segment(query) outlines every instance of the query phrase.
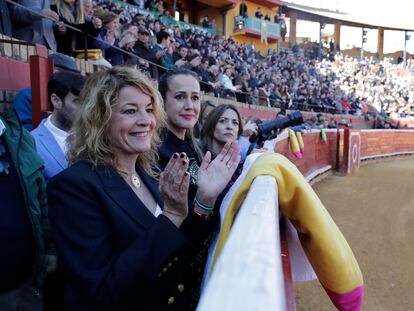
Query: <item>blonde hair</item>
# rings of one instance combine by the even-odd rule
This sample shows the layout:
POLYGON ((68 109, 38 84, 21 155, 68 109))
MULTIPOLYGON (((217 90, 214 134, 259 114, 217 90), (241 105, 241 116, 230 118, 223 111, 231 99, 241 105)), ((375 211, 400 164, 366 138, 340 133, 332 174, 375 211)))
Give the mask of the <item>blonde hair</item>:
POLYGON ((57 0, 56 3, 57 11, 58 15, 62 17, 68 22, 74 24, 83 24, 85 23, 84 12, 84 5, 83 0, 76 0, 75 3, 75 8, 76 12, 75 17, 69 5, 63 0, 57 0))
POLYGON ((109 129, 113 106, 117 104, 120 91, 123 88, 129 86, 135 87, 143 93, 150 96, 153 106, 156 123, 155 132, 152 137, 150 150, 139 154, 137 162, 150 176, 157 177, 156 167, 158 159, 157 149, 160 143, 159 130, 165 126, 165 113, 162 107, 162 99, 159 93, 148 78, 138 70, 128 67, 115 66, 111 70, 96 72, 87 78, 85 85, 80 94, 79 100, 82 104, 77 116, 71 133, 68 138, 69 144, 68 159, 70 164, 80 160, 86 160, 91 162, 95 167, 99 164, 110 165, 117 169, 117 157, 109 139, 109 129))

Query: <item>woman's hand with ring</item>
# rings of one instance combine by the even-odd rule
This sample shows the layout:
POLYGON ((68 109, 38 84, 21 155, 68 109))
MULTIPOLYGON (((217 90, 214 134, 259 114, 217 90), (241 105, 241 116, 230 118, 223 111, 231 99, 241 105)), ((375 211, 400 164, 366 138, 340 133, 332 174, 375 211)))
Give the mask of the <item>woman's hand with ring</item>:
POLYGON ((189 173, 187 172, 188 166, 188 160, 186 154, 182 152, 179 156, 176 152, 171 158, 165 169, 160 175, 159 188, 164 200, 164 207, 163 214, 167 217, 178 227, 180 226, 188 214, 188 192, 190 177, 189 173))

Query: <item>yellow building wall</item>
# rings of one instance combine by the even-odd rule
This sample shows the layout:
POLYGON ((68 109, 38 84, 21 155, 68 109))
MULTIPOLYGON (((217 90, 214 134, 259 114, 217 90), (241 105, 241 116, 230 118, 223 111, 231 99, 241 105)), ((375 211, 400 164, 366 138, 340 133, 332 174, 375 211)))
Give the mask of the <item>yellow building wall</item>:
MULTIPOLYGON (((241 35, 235 35, 234 38, 236 42, 249 44, 252 43, 256 46, 256 49, 265 54, 269 48, 273 49, 277 47, 277 43, 273 43, 267 45, 260 43, 260 38, 254 38, 241 35)), ((247 12, 248 16, 254 17, 256 11, 258 7, 260 7, 264 17, 268 13, 273 23, 274 17, 278 12, 279 7, 275 7, 271 9, 249 1, 245 1, 247 8, 247 12)), ((226 38, 232 36, 235 28, 235 17, 239 15, 239 9, 241 1, 239 1, 239 4, 234 8, 228 11, 226 15, 226 35, 225 33, 226 38)))

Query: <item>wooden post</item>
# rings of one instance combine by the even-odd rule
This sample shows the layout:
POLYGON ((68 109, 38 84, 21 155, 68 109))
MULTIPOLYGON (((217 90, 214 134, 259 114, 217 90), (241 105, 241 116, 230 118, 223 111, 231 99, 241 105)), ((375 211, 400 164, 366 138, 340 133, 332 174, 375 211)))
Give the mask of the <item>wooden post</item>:
POLYGON ((384 41, 384 28, 380 27, 378 29, 378 36, 377 51, 378 57, 381 59, 383 59, 383 55, 384 41))
POLYGON ((340 42, 341 26, 341 22, 339 21, 335 21, 334 28, 334 40, 335 50, 340 50, 340 42))
POLYGON ((36 128, 42 119, 46 116, 48 111, 50 111, 47 88, 48 81, 50 77, 53 73, 53 60, 48 58, 46 47, 44 50, 40 47, 36 46, 37 54, 30 56, 30 80, 32 100, 32 127, 36 128))
POLYGON ((290 19, 289 38, 289 47, 292 48, 296 43, 296 28, 297 16, 297 12, 293 11, 290 14, 290 19))

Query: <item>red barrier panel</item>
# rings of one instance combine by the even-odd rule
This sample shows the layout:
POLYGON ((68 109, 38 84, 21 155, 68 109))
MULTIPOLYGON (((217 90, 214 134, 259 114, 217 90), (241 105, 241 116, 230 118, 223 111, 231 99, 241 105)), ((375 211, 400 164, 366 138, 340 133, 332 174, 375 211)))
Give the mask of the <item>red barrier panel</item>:
POLYGON ((4 57, 0 57, 0 90, 13 91, 18 91, 22 89, 30 86, 30 68, 29 64, 24 62, 4 57), (16 79, 11 79, 11 77, 16 77, 16 79))
POLYGON ((361 138, 361 161, 366 161, 372 159, 393 156, 414 155, 414 130, 360 130, 361 138))
POLYGON ((303 157, 300 159, 296 158, 290 148, 289 141, 285 132, 282 135, 276 139, 275 151, 284 155, 299 168, 302 174, 310 180, 320 174, 332 169, 337 170, 338 134, 338 130, 335 129, 331 130, 325 130, 327 137, 327 143, 322 142, 320 130, 307 131, 302 134, 305 150, 303 157))
POLYGON ((295 164, 305 177, 309 180, 329 170, 340 172, 345 175, 351 173, 359 168, 360 164, 368 160, 394 156, 414 155, 414 130, 361 130, 340 129, 336 130, 325 130, 328 140, 327 144, 323 144, 319 130, 313 130, 302 134, 305 147, 305 155, 300 159, 296 158, 290 148, 289 141, 286 133, 282 133, 276 140, 275 151, 284 155, 295 164))

